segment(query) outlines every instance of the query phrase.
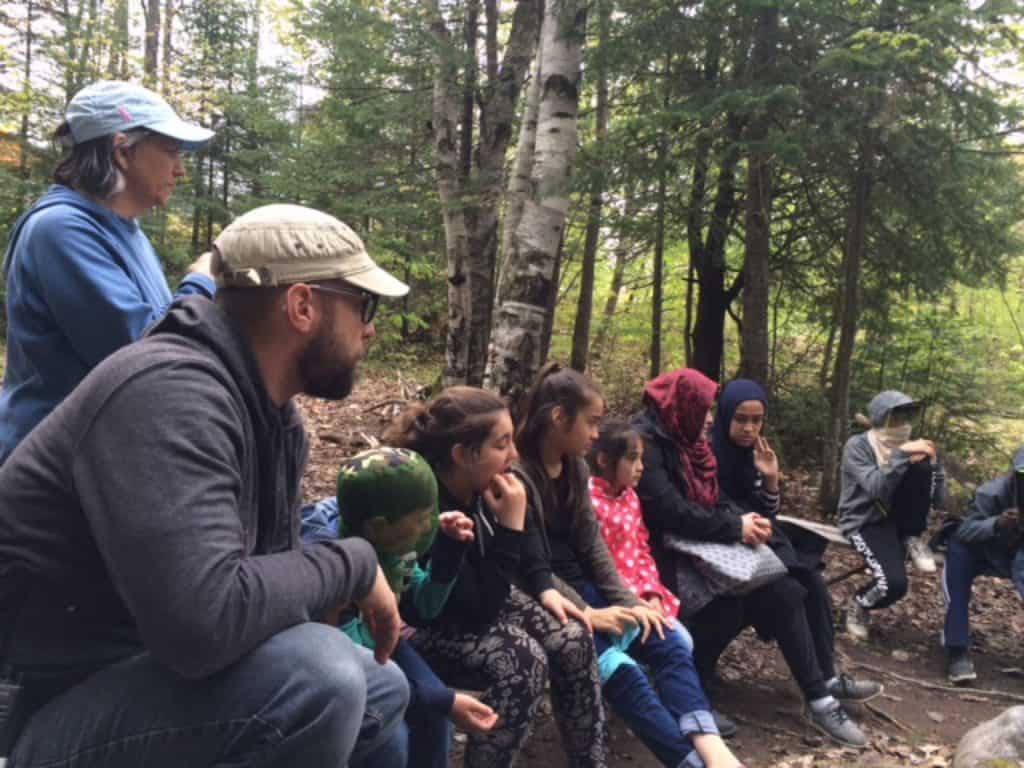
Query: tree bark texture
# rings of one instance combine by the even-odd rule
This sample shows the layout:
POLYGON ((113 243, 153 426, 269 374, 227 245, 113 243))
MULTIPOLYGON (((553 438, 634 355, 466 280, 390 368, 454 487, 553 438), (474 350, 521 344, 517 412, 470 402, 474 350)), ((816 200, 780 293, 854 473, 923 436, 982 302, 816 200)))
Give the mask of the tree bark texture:
POLYGON ((144 75, 144 81, 147 87, 153 88, 157 87, 158 71, 158 53, 160 37, 160 0, 147 0, 144 8, 145 22, 144 45, 144 59, 143 63, 144 75))
MULTIPOLYGON (((570 366, 581 372, 585 372, 589 357, 589 346, 593 307, 595 272, 599 237, 602 224, 602 212, 605 188, 604 165, 599 158, 590 194, 581 266, 581 277, 573 335, 570 366)), ((602 53, 596 65, 597 80, 596 87, 595 134, 593 146, 599 157, 607 138, 608 130, 609 110, 607 64, 602 53)), ((606 0, 598 4, 598 45, 600 49, 608 39, 610 20, 610 2, 606 0)))
MULTIPOLYGON (((768 107, 760 106, 747 127, 748 147, 745 217, 745 257, 743 271, 743 310, 741 375, 767 386, 769 365, 768 306, 770 295, 770 274, 772 183, 771 155, 765 145, 772 117, 768 107)), ((760 10, 755 28, 751 70, 754 78, 764 86, 771 86, 777 51, 777 37, 779 21, 779 8, 773 5, 760 10)))
POLYGON ((586 5, 568 0, 546 5, 541 38, 540 98, 535 149, 531 174, 532 195, 525 202, 521 219, 512 239, 507 265, 507 276, 500 299, 488 362, 488 383, 501 394, 517 400, 529 385, 541 365, 546 308, 556 286, 554 279, 559 245, 564 234, 566 215, 570 205, 570 176, 577 143, 577 120, 582 55, 586 18, 586 5))

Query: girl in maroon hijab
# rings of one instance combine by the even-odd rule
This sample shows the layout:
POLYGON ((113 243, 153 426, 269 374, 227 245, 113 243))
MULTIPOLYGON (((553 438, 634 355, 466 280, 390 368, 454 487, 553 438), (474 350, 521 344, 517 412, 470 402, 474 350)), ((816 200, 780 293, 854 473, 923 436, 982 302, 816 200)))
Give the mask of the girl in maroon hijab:
POLYGON ((666 534, 696 540, 753 546, 769 542, 773 537, 772 521, 754 512, 744 512, 720 492, 715 456, 707 437, 717 385, 697 370, 681 369, 658 376, 645 386, 643 400, 645 408, 632 422, 644 441, 644 471, 637 489, 662 582, 677 589, 682 605, 679 614, 694 635, 694 662, 707 688, 719 656, 744 627, 752 625, 763 639, 775 639, 805 698, 808 722, 838 743, 858 748, 866 746, 868 739, 836 699, 849 693, 845 677, 826 679, 819 663, 804 606, 805 588, 790 575, 742 596, 717 596, 707 589, 685 555, 676 554, 663 545, 666 534))

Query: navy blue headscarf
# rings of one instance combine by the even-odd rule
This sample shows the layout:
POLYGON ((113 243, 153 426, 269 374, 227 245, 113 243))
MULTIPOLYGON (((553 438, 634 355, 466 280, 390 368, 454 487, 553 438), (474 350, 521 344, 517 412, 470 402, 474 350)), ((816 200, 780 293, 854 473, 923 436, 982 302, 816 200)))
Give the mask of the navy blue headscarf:
POLYGON ((731 499, 740 501, 750 497, 753 493, 757 475, 753 459, 753 447, 744 448, 735 444, 729 437, 730 425, 737 407, 743 402, 755 400, 762 402, 767 413, 767 396, 763 388, 753 380, 737 379, 729 382, 721 391, 710 436, 710 441, 717 460, 719 484, 722 491, 731 499))

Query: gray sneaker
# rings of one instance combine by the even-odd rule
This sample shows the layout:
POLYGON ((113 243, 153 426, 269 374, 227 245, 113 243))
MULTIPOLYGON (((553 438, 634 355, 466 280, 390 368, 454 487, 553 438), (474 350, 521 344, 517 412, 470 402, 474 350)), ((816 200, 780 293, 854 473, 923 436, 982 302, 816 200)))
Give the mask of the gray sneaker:
POLYGON ((860 749, 866 747, 868 743, 868 739, 861 729, 849 716, 839 703, 836 702, 822 712, 815 712, 809 705, 807 709, 807 720, 811 725, 834 741, 844 746, 860 749))
POLYGON ((950 653, 947 669, 948 680, 955 685, 959 685, 977 680, 977 675, 972 661, 969 654, 966 650, 950 653))
POLYGON ((865 701, 872 699, 882 693, 884 689, 883 685, 874 681, 860 680, 855 680, 852 676, 842 673, 828 684, 828 692, 835 698, 844 700, 865 701))
POLYGON ((863 641, 868 639, 870 619, 866 610, 857 602, 855 598, 851 598, 846 608, 846 631, 854 639, 863 641))

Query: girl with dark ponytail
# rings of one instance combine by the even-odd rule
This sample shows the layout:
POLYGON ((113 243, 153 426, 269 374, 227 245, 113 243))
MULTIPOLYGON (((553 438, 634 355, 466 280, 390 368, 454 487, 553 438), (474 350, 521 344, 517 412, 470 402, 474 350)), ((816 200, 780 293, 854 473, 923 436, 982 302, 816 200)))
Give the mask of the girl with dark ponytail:
POLYGON ((542 370, 524 400, 516 443, 521 456, 520 474, 527 488, 527 521, 521 571, 530 591, 541 600, 554 591, 584 612, 593 629, 604 693, 610 705, 665 766, 705 766, 709 768, 738 768, 741 764, 722 740, 693 663, 692 642, 683 628, 638 598, 624 583, 603 539, 590 502, 586 457, 604 414, 604 399, 596 385, 582 373, 551 363, 542 370), (648 665, 657 690, 637 662, 648 665))
POLYGON ((499 713, 499 723, 487 733, 470 733, 465 754, 467 768, 511 766, 536 717, 549 679, 555 715, 571 767, 605 766, 604 715, 594 646, 584 622, 567 620, 561 600, 544 607, 515 584, 523 545, 526 506, 523 485, 507 471, 517 456, 511 417, 504 401, 485 390, 463 386, 446 389, 429 403, 412 405, 384 434, 385 442, 416 451, 427 459, 438 478, 440 510, 460 510, 473 519, 475 536, 443 611, 437 619, 417 629, 410 642, 448 685, 484 691, 480 699, 499 713), (558 619, 551 608, 563 609, 558 619))

